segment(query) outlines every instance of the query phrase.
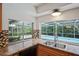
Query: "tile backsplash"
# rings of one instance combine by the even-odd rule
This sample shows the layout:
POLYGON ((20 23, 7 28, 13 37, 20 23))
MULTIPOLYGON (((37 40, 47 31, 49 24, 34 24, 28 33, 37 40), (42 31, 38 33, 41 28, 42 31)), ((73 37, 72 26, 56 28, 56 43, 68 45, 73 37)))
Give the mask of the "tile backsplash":
POLYGON ((39 38, 39 30, 33 30, 32 37, 34 39, 39 38))
POLYGON ((8 30, 2 30, 2 32, 0 32, 0 48, 6 48, 4 47, 8 46, 8 30))

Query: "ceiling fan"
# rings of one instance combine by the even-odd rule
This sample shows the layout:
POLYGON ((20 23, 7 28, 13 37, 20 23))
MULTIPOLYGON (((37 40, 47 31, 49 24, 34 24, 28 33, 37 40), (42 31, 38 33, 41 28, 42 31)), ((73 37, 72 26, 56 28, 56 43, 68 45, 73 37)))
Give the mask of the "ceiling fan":
POLYGON ((65 6, 58 8, 60 9, 49 10, 42 13, 38 13, 37 16, 37 17, 46 15, 51 14, 53 15, 53 14, 51 13, 58 12, 55 14, 54 15, 55 16, 59 15, 64 11, 70 10, 71 9, 78 8, 79 7, 79 3, 71 3, 73 4, 69 4, 65 6), (61 13, 60 14, 60 12, 61 12, 61 13))
POLYGON ((58 16, 62 14, 62 12, 58 9, 54 9, 52 13, 50 14, 53 16, 58 16))

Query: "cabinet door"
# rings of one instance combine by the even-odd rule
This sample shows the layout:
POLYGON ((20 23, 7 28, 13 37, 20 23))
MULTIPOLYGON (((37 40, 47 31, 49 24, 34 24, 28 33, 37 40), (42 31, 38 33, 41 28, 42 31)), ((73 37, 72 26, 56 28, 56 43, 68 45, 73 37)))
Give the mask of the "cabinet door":
POLYGON ((77 55, 69 52, 57 49, 48 47, 43 45, 39 45, 38 47, 37 54, 39 56, 77 56, 77 55))
POLYGON ((0 2, 0 33, 2 30, 2 4, 0 2))

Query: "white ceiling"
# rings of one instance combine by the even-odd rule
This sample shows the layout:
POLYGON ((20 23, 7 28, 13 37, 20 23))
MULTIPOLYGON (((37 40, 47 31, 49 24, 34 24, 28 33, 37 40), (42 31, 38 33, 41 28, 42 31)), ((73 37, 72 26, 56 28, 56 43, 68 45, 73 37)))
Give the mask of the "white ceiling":
POLYGON ((36 11, 34 7, 30 4, 26 3, 3 3, 2 7, 3 11, 2 10, 3 15, 2 13, 4 21, 5 19, 9 19, 22 20, 31 20, 32 21, 36 15, 36 11))
POLYGON ((43 3, 31 3, 29 4, 35 7, 39 7, 45 4, 43 3))
POLYGON ((58 9, 71 3, 45 3, 47 4, 43 4, 43 5, 38 7, 37 9, 39 13, 42 12, 44 12, 52 9, 52 10, 57 8, 58 9))
POLYGON ((71 3, 10 3, 10 4, 6 3, 3 4, 3 8, 4 10, 3 10, 5 12, 5 14, 7 17, 12 18, 12 17, 19 17, 20 18, 20 17, 24 19, 27 17, 27 18, 36 17, 36 16, 42 16, 42 13, 43 15, 46 15, 47 13, 50 14, 50 10, 52 10, 57 8, 62 10, 67 10, 71 8, 72 9, 74 7, 75 8, 75 7, 79 7, 79 4, 71 4, 71 3), (16 16, 13 15, 16 15, 16 16), (38 11, 36 12, 36 11, 38 11), (72 8, 71 7, 72 7, 72 8), (38 13, 37 13, 38 12, 38 13))

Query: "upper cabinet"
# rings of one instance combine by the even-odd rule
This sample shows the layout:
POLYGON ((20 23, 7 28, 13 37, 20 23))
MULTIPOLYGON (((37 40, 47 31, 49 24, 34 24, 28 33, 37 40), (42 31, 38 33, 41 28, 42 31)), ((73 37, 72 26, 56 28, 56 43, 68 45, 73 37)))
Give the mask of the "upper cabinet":
POLYGON ((2 3, 0 3, 0 33, 2 30, 2 3))

